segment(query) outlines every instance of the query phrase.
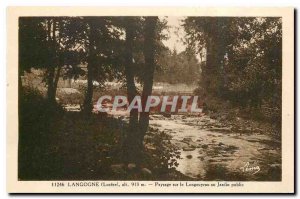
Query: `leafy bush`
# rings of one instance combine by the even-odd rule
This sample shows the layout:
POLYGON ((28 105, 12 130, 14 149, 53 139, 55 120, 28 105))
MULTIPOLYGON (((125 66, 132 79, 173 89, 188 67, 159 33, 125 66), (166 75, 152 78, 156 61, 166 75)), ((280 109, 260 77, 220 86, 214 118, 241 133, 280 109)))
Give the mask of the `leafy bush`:
POLYGON ((177 159, 180 158, 180 153, 176 147, 170 142, 171 138, 171 136, 166 133, 162 131, 163 132, 158 132, 154 133, 151 139, 146 139, 146 143, 148 141, 153 146, 153 150, 151 150, 151 152, 152 158, 151 158, 153 166, 156 170, 157 174, 160 176, 166 175, 171 171, 169 170, 175 169, 178 165, 177 159))

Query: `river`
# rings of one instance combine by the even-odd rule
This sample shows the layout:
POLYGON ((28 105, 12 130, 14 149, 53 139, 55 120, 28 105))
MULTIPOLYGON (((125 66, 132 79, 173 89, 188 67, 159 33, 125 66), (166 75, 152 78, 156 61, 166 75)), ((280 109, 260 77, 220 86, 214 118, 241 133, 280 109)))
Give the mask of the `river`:
POLYGON ((232 126, 227 126, 219 122, 204 115, 198 116, 172 115, 169 119, 160 115, 151 115, 150 127, 166 132, 172 136, 171 143, 176 145, 181 154, 177 161, 179 165, 176 169, 183 174, 195 179, 216 180, 280 180, 281 176, 281 144, 269 135, 262 131, 256 130, 247 133, 235 132, 232 130, 232 126))
MULTIPOLYGON (((175 114, 168 117, 158 114, 152 114, 150 117, 150 128, 156 132, 164 132, 171 136, 170 142, 175 146, 180 153, 180 158, 176 159, 178 165, 175 169, 184 175, 196 180, 233 180, 276 181, 281 180, 281 141, 264 132, 263 128, 259 129, 253 129, 246 131, 240 131, 234 130, 233 125, 221 123, 217 120, 213 119, 206 115, 181 115, 175 114)), ((111 116, 117 118, 121 117, 124 122, 128 121, 128 112, 121 110, 107 113, 111 116)), ((79 111, 79 106, 66 106, 67 111, 79 111)))

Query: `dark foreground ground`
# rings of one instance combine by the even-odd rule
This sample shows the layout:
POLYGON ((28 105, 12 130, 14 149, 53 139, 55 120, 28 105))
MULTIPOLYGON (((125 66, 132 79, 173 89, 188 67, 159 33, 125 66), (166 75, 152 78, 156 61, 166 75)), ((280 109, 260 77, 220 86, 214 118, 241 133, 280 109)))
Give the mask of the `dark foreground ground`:
POLYGON ((155 150, 150 152, 146 150, 142 164, 138 166, 134 164, 126 165, 122 163, 122 138, 126 128, 125 123, 115 118, 94 114, 87 118, 81 112, 68 112, 59 107, 55 110, 49 108, 45 100, 37 93, 27 93, 20 102, 19 157, 18 155, 19 170, 18 175, 20 180, 126 180, 169 180, 190 179, 174 169, 168 168, 168 160, 164 156, 171 151, 166 152, 161 138, 169 139, 167 135, 161 134, 152 137, 148 142, 155 146, 155 150))

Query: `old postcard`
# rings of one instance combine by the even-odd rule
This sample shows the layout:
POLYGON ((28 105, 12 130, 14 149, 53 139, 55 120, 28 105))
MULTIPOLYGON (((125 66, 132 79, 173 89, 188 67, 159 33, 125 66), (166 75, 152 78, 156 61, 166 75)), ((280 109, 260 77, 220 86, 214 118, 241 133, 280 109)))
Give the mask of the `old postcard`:
POLYGON ((124 8, 77 7, 8 7, 7 12, 7 175, 7 191, 13 193, 294 193, 294 8, 288 8, 124 8))

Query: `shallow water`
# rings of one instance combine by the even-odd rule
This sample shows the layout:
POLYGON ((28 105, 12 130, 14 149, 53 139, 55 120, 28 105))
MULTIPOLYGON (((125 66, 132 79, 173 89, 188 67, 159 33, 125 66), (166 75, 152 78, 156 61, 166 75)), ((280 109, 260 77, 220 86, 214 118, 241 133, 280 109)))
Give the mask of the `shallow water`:
POLYGON ((181 158, 176 161, 180 164, 176 169, 183 174, 192 178, 198 179, 215 180, 280 180, 281 166, 281 157, 280 142, 274 140, 269 136, 261 133, 253 132, 245 134, 236 133, 230 130, 230 127, 224 126, 220 126, 217 121, 213 120, 206 116, 196 117, 183 116, 179 115, 172 115, 171 119, 160 116, 153 116, 150 121, 150 126, 166 132, 172 135, 172 143, 177 146, 181 154, 181 158))

